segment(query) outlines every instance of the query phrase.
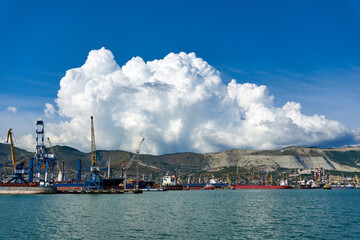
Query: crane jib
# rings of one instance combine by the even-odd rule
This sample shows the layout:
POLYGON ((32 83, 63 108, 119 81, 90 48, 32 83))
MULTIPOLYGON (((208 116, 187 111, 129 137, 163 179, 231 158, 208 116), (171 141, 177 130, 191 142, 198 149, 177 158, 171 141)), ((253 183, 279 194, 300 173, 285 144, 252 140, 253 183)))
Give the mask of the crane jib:
POLYGON ((12 132, 12 128, 10 128, 7 135, 7 143, 10 138, 10 142, 11 150, 12 160, 14 168, 16 168, 16 161, 15 157, 14 146, 12 136, 13 135, 12 132))

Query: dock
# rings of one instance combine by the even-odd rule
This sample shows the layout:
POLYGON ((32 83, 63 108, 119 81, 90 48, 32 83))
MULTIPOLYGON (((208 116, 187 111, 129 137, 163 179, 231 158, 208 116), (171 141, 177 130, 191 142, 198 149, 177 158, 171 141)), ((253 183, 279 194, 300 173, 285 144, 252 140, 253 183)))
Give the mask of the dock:
POLYGON ((109 190, 90 189, 88 190, 80 190, 62 191, 58 191, 55 193, 60 194, 140 194, 144 192, 140 189, 133 189, 109 190))

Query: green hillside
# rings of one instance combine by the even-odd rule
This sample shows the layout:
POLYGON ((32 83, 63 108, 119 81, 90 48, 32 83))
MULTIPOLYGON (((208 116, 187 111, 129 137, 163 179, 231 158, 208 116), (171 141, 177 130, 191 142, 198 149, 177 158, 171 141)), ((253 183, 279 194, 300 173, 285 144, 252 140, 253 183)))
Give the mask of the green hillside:
MULTIPOLYGON (((158 176, 168 172, 184 175, 193 174, 204 174, 207 172, 217 172, 222 174, 226 174, 234 171, 236 159, 246 157, 250 159, 257 157, 264 159, 270 157, 282 159, 287 156, 316 157, 325 157, 329 160, 346 167, 352 167, 354 173, 360 164, 360 147, 350 148, 327 149, 296 147, 289 147, 279 150, 264 150, 258 151, 236 150, 227 151, 211 154, 218 156, 212 159, 208 157, 208 154, 186 153, 178 153, 161 155, 157 156, 146 154, 140 154, 140 174, 158 176), (213 169, 210 166, 212 161, 216 160, 224 163, 221 168, 213 169)), ((86 169, 90 168, 90 153, 85 153, 68 146, 54 146, 54 151, 60 164, 64 162, 67 171, 74 176, 77 168, 77 162, 79 158, 82 163, 82 168, 86 169)), ((122 167, 127 165, 133 154, 125 151, 115 150, 97 150, 97 163, 100 168, 106 168, 109 158, 111 162, 111 167, 115 170, 115 174, 119 175, 122 167)), ((0 144, 0 164, 11 164, 11 154, 9 144, 0 144)), ((15 147, 16 158, 19 163, 25 158, 28 165, 29 160, 35 153, 26 151, 15 147)), ((128 170, 128 175, 135 175, 136 164, 133 164, 128 170)), ((250 165, 242 170, 249 171, 255 167, 250 165)), ((253 160, 255 163, 260 160, 253 160)))
MULTIPOLYGON (((11 149, 9 144, 6 144, 0 143, 0 164, 12 164, 11 153, 11 149)), ((23 161, 25 158, 26 162, 27 163, 28 163, 30 158, 34 156, 34 153, 28 152, 22 149, 15 147, 14 146, 15 153, 15 157, 17 161, 18 162, 23 161)))
POLYGON ((331 159, 336 162, 340 164, 346 165, 354 167, 359 167, 360 163, 360 151, 352 150, 344 152, 342 152, 334 150, 330 150, 328 151, 324 151, 325 154, 331 159))

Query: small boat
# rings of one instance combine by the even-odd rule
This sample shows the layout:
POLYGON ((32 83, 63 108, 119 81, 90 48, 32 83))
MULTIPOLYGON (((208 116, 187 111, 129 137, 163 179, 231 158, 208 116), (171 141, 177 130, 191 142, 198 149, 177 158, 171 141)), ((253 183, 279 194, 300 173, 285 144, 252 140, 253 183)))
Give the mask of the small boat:
POLYGON ((161 188, 154 188, 148 187, 144 190, 147 191, 167 191, 167 189, 161 188))
POLYGON ((314 182, 313 184, 312 182, 311 188, 314 189, 320 188, 320 185, 318 183, 314 182))
POLYGON ((204 190, 213 190, 216 188, 211 184, 207 184, 204 188, 204 190))
POLYGON ((327 190, 331 190, 332 189, 330 185, 329 184, 325 184, 323 188, 323 189, 327 190))
POLYGON ((140 194, 143 193, 143 190, 139 189, 132 189, 132 193, 136 194, 140 194))
POLYGON ((336 185, 332 185, 330 186, 334 189, 353 189, 354 188, 353 185, 348 185, 334 184, 336 185))

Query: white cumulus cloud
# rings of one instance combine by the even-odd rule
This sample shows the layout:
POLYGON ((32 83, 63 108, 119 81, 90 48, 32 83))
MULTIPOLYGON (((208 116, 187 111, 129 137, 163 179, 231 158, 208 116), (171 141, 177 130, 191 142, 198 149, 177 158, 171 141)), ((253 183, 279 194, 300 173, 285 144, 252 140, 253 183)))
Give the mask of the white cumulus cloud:
MULTIPOLYGON (((259 149, 272 149, 292 145, 318 145, 344 142, 359 139, 359 133, 350 131, 340 123, 318 115, 310 116, 302 114, 300 103, 290 102, 281 107, 275 106, 274 97, 269 94, 267 87, 249 83, 239 83, 233 80, 228 84, 224 84, 218 71, 194 53, 170 53, 163 59, 145 62, 141 57, 134 57, 123 66, 117 64, 111 51, 103 48, 90 52, 85 64, 79 68, 69 69, 61 80, 56 101, 59 115, 69 120, 47 124, 47 130, 54 144, 66 144, 86 151, 90 150, 90 115, 94 116, 96 144, 99 149, 118 149, 134 151, 142 138, 146 137, 143 152, 155 154, 190 151, 201 152, 211 152, 234 148, 259 149)), ((45 113, 52 114, 56 111, 54 106, 50 104, 46 106, 45 113)))
POLYGON ((17 146, 25 149, 29 151, 34 151, 36 143, 35 145, 35 141, 34 138, 31 133, 26 135, 22 136, 16 139, 15 142, 17 146))
POLYGON ((7 109, 8 112, 16 113, 17 112, 17 108, 13 106, 8 106, 7 109))
POLYGON ((52 104, 48 103, 46 103, 45 106, 44 113, 46 117, 53 117, 56 111, 54 106, 52 104))

